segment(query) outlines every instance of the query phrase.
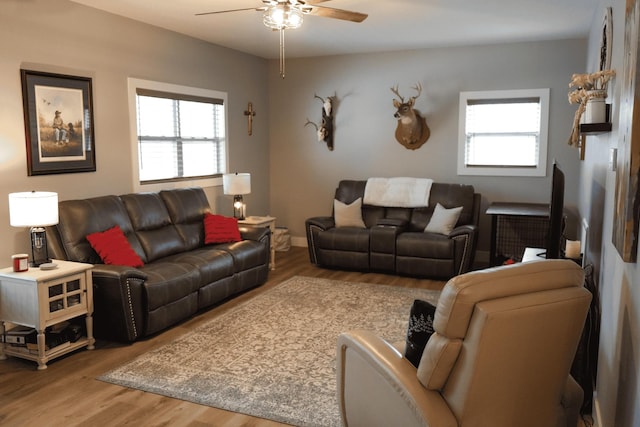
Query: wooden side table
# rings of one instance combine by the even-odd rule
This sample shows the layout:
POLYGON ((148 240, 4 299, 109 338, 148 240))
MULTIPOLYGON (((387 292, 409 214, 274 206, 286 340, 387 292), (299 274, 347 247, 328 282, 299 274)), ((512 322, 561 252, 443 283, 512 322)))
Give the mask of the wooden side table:
POLYGON ((50 360, 86 346, 90 350, 94 348, 93 325, 92 315, 93 309, 91 264, 54 260, 57 267, 48 271, 32 267, 26 272, 13 272, 12 268, 0 269, 0 334, 5 335, 5 322, 35 328, 37 332, 37 353, 33 353, 26 347, 11 346, 5 343, 0 346, 0 359, 4 359, 9 355, 37 361, 39 370, 47 369, 46 363, 50 360), (45 328, 84 315, 86 324, 86 335, 76 341, 46 350, 45 328))
POLYGON ((240 224, 259 227, 269 227, 271 232, 270 245, 270 269, 275 271, 275 244, 273 238, 276 227, 276 218, 269 216, 249 216, 242 220, 238 220, 239 225, 240 224))

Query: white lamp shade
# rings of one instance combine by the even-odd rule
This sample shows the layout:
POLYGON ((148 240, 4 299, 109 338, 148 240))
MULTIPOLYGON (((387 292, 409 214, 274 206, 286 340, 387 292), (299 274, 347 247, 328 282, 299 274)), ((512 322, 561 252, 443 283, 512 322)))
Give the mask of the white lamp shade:
POLYGON ((58 194, 54 192, 39 192, 34 191, 30 192, 9 193, 9 203, 10 225, 16 227, 41 227, 53 225, 58 223, 58 194))
POLYGON ((229 195, 243 195, 251 193, 251 186, 250 173, 236 173, 232 174, 223 174, 223 190, 224 194, 229 195))

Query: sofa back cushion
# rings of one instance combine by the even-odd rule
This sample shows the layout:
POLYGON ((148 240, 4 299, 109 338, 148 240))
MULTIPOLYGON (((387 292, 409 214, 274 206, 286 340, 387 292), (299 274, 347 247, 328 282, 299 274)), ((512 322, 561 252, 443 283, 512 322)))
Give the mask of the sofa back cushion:
POLYGON ((163 201, 158 193, 137 193, 120 196, 125 206, 135 233, 145 253, 148 262, 186 250, 186 245, 174 225, 163 201))
POLYGON ((102 232, 118 225, 122 230, 134 251, 146 263, 146 256, 135 234, 127 212, 123 203, 119 197, 111 195, 81 200, 68 200, 59 202, 59 223, 55 226, 59 234, 61 243, 66 253, 68 260, 96 264, 102 263, 100 256, 94 251, 85 236, 97 232, 102 232))
MULTIPOLYGON (((448 209, 462 206, 462 211, 456 225, 474 224, 474 187, 470 185, 441 183, 434 182, 431 187, 429 206, 416 208, 384 207, 367 205, 363 205, 362 210, 363 220, 368 228, 374 226, 382 219, 396 219, 409 222, 411 231, 423 231, 429 222, 436 206, 439 202, 443 207, 448 209)), ((360 197, 364 197, 367 180, 341 180, 335 193, 335 199, 348 204, 360 197)))
MULTIPOLYGON (((335 199, 347 205, 351 204, 359 198, 363 198, 366 184, 366 181, 360 180, 341 180, 335 193, 335 199)), ((362 218, 367 228, 369 228, 377 224, 379 220, 385 218, 385 208, 376 206, 364 205, 362 207, 362 218)))
POLYGON ((164 190, 159 193, 165 205, 173 223, 178 233, 183 240, 186 249, 190 250, 204 245, 204 228, 203 224, 205 213, 210 213, 210 207, 206 196, 202 188, 185 188, 183 189, 164 190))

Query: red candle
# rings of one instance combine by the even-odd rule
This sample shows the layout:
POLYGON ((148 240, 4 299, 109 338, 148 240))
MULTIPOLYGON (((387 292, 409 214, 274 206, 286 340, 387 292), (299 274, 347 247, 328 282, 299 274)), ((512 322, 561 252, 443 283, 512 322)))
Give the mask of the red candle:
POLYGON ((14 254, 16 255, 12 255, 13 267, 13 271, 16 272, 23 272, 28 270, 28 254, 14 254))

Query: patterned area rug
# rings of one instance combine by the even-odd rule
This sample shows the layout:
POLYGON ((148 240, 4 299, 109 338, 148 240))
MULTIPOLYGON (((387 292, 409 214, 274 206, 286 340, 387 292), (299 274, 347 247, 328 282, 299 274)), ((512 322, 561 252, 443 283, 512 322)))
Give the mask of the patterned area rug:
POLYGON ((391 342, 401 341, 405 338, 411 304, 415 298, 436 302, 440 292, 296 276, 215 318, 171 343, 147 353, 99 378, 103 381, 214 407, 299 426, 340 426, 336 393, 335 357, 337 334, 352 329, 371 330, 391 342))

